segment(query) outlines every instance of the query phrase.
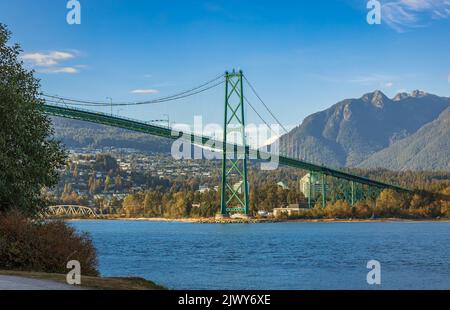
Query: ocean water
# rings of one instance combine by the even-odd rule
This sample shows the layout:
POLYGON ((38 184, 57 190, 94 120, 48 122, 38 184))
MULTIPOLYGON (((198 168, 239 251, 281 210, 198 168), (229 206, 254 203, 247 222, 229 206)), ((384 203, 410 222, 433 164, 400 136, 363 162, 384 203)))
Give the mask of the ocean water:
POLYGON ((365 223, 298 223, 230 224, 226 225, 165 222, 126 221, 75 221, 69 223, 81 231, 90 232, 99 254, 100 271, 103 276, 140 276, 172 289, 362 289, 450 289, 450 222, 387 222, 365 223), (381 285, 369 285, 366 279, 368 271, 366 263, 370 260, 378 260, 381 265, 381 285))

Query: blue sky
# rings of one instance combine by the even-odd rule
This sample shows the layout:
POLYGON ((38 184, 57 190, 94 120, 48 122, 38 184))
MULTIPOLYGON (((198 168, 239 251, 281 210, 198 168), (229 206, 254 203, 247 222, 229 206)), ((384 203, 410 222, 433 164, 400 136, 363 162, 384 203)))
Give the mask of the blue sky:
MULTIPOLYGON (((378 88, 392 98, 397 92, 418 89, 444 96, 450 96, 450 2, 446 0, 382 0, 381 25, 369 25, 366 21, 367 10, 365 0, 268 1, 264 0, 245 1, 133 0, 81 0, 81 25, 67 25, 67 0, 0 0, 0 22, 7 24, 13 33, 12 42, 19 42, 22 46, 27 66, 36 70, 44 92, 74 98, 105 101, 107 96, 116 101, 141 101, 168 95, 201 83, 233 68, 241 68, 281 121, 287 125, 297 125, 309 114, 322 110, 343 99, 359 97, 378 88)), ((172 121, 193 123, 193 115, 203 115, 206 122, 222 122, 224 89, 217 89, 209 93, 182 101, 168 104, 115 109, 116 113, 144 120, 159 118, 164 114, 170 114, 172 121)), ((249 111, 249 120, 256 122, 255 116, 249 111)), ((253 97, 254 106, 261 107, 253 97)), ((266 119, 272 122, 267 114, 263 114, 266 119)))

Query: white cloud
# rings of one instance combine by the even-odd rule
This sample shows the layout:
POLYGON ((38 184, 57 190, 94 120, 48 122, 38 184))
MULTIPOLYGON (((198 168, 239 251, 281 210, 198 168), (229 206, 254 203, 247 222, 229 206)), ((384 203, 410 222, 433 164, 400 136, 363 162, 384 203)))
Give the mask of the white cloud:
POLYGON ((403 32, 408 28, 424 27, 433 19, 445 19, 450 17, 450 1, 446 0, 391 0, 383 2, 382 9, 382 21, 395 30, 399 32, 403 32))
POLYGON ((450 84, 450 73, 448 76, 448 81, 450 84))
POLYGON ((159 90, 153 89, 136 89, 131 91, 132 94, 158 94, 159 92, 159 90))
POLYGON ((21 59, 26 63, 36 70, 36 72, 44 74, 59 74, 57 73, 74 74, 79 73, 81 69, 85 67, 84 65, 72 65, 66 66, 60 64, 73 59, 78 55, 78 52, 56 51, 51 51, 45 53, 41 52, 37 52, 25 53, 21 55, 21 59))
POLYGON ((74 74, 79 73, 79 69, 75 67, 51 67, 43 69, 38 69, 37 71, 38 73, 53 74, 65 73, 70 74, 74 74))
POLYGON ((21 56, 23 60, 31 63, 32 65, 45 67, 52 66, 56 65, 62 61, 73 59, 76 56, 73 54, 68 52, 55 51, 47 53, 26 53, 21 56))
POLYGON ((363 74, 348 76, 334 76, 316 75, 312 75, 318 78, 327 82, 338 83, 348 83, 380 88, 391 88, 398 83, 396 82, 403 80, 404 78, 403 76, 397 75, 378 73, 370 73, 368 74, 363 74))
POLYGON ((370 74, 366 75, 362 75, 354 77, 347 79, 347 82, 359 84, 369 86, 378 86, 387 88, 391 88, 394 84, 393 80, 397 80, 400 78, 395 76, 382 74, 370 74))

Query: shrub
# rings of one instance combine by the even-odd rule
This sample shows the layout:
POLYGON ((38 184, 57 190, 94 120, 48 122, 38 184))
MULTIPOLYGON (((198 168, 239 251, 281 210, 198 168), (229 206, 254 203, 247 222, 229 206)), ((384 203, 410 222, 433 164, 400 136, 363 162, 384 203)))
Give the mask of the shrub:
POLYGON ((380 194, 376 201, 376 206, 374 212, 377 217, 398 217, 403 214, 402 209, 405 208, 405 201, 403 196, 397 192, 389 189, 384 189, 380 194))
POLYGON ((291 216, 288 218, 295 219, 309 219, 313 218, 311 214, 311 210, 313 209, 301 209, 298 213, 298 214, 291 216))
POLYGON ((16 211, 12 211, 7 214, 0 215, 0 269, 8 269, 28 271, 56 273, 67 273, 66 263, 71 260, 78 260, 81 265, 81 271, 83 275, 98 275, 97 266, 97 259, 96 252, 91 239, 87 234, 80 234, 76 232, 74 228, 61 221, 46 221, 26 218, 20 213, 16 211))
POLYGON ((441 209, 441 205, 436 201, 434 202, 433 202, 426 207, 426 213, 427 217, 432 218, 436 218, 442 216, 441 209))
POLYGON ((352 210, 346 201, 339 200, 337 201, 336 201, 334 205, 327 205, 326 209, 326 213, 329 218, 351 218, 352 216, 352 210))
POLYGON ((357 202, 353 208, 352 206, 352 213, 355 218, 362 219, 366 219, 371 218, 373 214, 373 210, 367 203, 361 202, 357 202))
POLYGON ((441 210, 442 216, 446 218, 450 218, 450 203, 448 202, 446 202, 442 201, 442 205, 441 210))
POLYGON ((315 208, 310 209, 310 218, 316 219, 320 219, 325 217, 325 210, 322 206, 321 204, 317 204, 313 207, 315 208))
POLYGON ((417 193, 414 193, 410 201, 410 208, 415 209, 420 209, 425 207, 431 203, 433 199, 429 196, 431 195, 425 195, 417 193))

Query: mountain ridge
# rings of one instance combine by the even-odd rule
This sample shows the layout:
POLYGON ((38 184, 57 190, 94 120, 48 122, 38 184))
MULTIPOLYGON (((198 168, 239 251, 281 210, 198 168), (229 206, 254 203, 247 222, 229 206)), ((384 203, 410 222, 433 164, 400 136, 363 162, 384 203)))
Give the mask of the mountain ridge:
MULTIPOLYGON (((281 154, 315 163, 333 167, 384 168, 396 170, 449 170, 448 162, 449 132, 447 119, 450 118, 450 113, 444 113, 450 106, 450 97, 442 97, 417 90, 410 93, 399 93, 390 99, 379 89, 356 98, 340 100, 329 108, 310 115, 300 124, 279 139, 281 154), (429 156, 425 151, 418 153, 418 148, 429 151, 429 156)), ((69 148, 102 148, 107 147, 130 148, 145 152, 170 153, 171 144, 169 140, 102 125, 53 117, 53 122, 55 129, 55 138, 62 141, 69 148)))
POLYGON ((50 117, 55 131, 54 138, 60 141, 68 148, 91 148, 98 149, 110 147, 135 149, 140 151, 147 152, 170 153, 171 146, 171 142, 167 139, 156 137, 143 133, 134 132, 127 130, 88 122, 57 117, 50 117))
POLYGON ((450 106, 440 114, 438 118, 431 122, 426 124, 415 133, 374 154, 359 165, 362 168, 383 168, 387 166, 393 170, 441 170, 445 168, 450 169, 450 106), (442 151, 444 151, 444 156, 440 156, 442 151), (405 157, 405 153, 410 155, 405 157))
POLYGON ((290 156, 321 164, 342 167, 356 167, 372 155, 413 134, 426 124, 436 119, 450 104, 450 97, 441 97, 418 90, 409 93, 399 93, 391 99, 379 90, 365 94, 359 98, 345 99, 333 105, 327 109, 310 115, 298 126, 279 139, 281 152, 290 156))

